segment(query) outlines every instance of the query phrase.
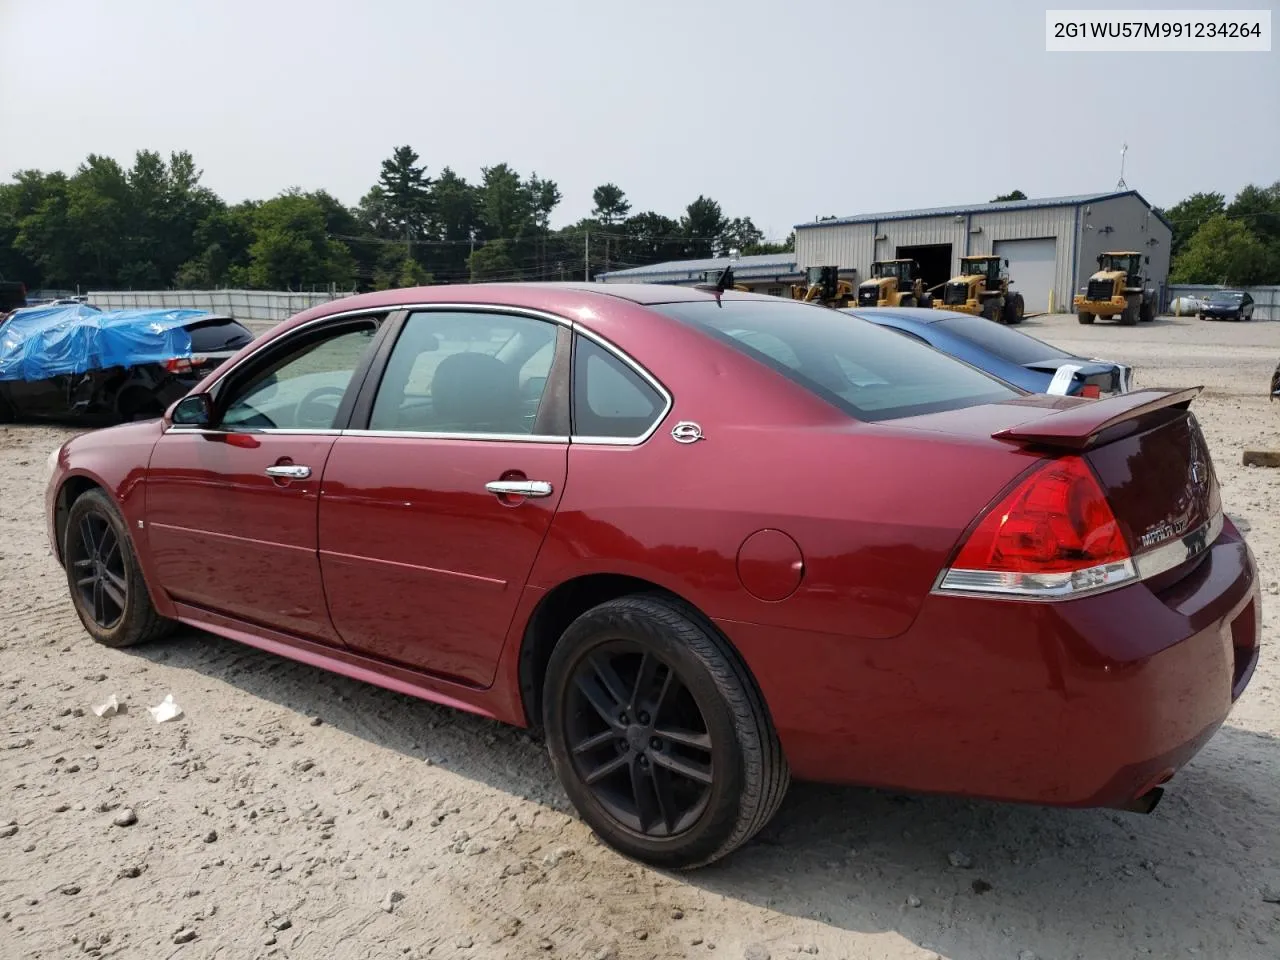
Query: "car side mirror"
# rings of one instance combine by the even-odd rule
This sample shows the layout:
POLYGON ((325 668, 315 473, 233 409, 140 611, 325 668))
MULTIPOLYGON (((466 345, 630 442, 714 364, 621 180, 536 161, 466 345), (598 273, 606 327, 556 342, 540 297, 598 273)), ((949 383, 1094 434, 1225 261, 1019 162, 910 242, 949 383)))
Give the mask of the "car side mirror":
POLYGON ((175 404, 172 410, 172 423, 176 426, 201 427, 207 427, 212 419, 212 407, 208 394, 195 394, 183 398, 175 404))

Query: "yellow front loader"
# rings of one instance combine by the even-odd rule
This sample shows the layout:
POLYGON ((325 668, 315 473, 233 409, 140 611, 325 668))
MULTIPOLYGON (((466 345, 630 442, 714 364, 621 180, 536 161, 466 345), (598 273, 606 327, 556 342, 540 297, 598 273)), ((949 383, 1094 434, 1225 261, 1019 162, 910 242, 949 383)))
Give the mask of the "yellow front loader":
POLYGON ((922 280, 915 276, 918 266, 916 261, 909 259, 874 261, 871 268, 871 278, 860 284, 857 293, 857 305, 867 307, 929 307, 933 305, 933 295, 924 288, 922 280))
POLYGON ((961 256, 960 273, 945 284, 941 301, 933 302, 934 308, 978 315, 992 321, 1012 325, 1020 323, 1024 316, 1025 306, 1022 294, 1009 290, 1010 278, 1001 269, 1008 266, 1008 260, 992 255, 961 256))
POLYGON ((1155 292, 1147 286, 1143 271, 1144 264, 1149 264, 1149 257, 1133 251, 1114 251, 1099 254, 1097 261, 1099 269, 1090 278, 1084 291, 1074 297, 1073 304, 1080 324, 1093 324, 1096 318, 1107 320, 1118 317, 1120 324, 1128 326, 1153 320, 1155 313, 1155 292))

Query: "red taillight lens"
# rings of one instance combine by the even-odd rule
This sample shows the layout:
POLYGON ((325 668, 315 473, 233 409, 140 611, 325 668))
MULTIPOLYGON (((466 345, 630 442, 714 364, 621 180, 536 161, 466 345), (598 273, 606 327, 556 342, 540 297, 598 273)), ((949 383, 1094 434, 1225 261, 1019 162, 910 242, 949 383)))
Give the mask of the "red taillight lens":
POLYGON ((171 358, 166 361, 164 366, 167 371, 171 373, 183 373, 190 372, 192 368, 192 363, 190 359, 184 358, 171 358))
POLYGON ((1014 594, 1030 596, 1065 596, 1134 578, 1132 554, 1096 477, 1084 460, 1075 455, 1047 462, 1031 474, 982 518, 959 552, 939 586, 944 590, 1014 594))
POLYGON ((1101 391, 1099 386, 1095 384, 1085 384, 1081 390, 1081 396, 1088 398, 1099 398, 1101 395, 1101 391))

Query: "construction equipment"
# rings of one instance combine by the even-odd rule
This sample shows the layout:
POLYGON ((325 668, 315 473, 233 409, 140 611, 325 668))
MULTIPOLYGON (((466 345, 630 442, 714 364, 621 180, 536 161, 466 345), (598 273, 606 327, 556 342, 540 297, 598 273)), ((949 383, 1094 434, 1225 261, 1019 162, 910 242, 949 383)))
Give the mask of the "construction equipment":
POLYGON ((790 285, 791 298, 798 300, 839 308, 850 306, 854 300, 854 290, 851 283, 839 279, 839 267, 831 265, 807 267, 805 284, 790 285))
POLYGON ((1131 251, 1114 251, 1098 254, 1097 261, 1099 269, 1090 278, 1084 292, 1075 296, 1073 303, 1080 324, 1092 324, 1097 317, 1108 321, 1117 316, 1121 325, 1131 326, 1139 322, 1149 322, 1155 318, 1155 292, 1147 286, 1147 279, 1143 275, 1143 264, 1149 264, 1150 257, 1131 251))
POLYGON ((922 280, 915 276, 918 266, 916 261, 908 258, 873 262, 871 268, 871 278, 860 284, 857 293, 858 306, 900 307, 929 307, 933 305, 933 295, 925 290, 922 280))
POLYGON ((935 301, 932 307, 942 309, 982 316, 986 319, 1010 325, 1018 324, 1023 320, 1025 307, 1022 295, 1009 289, 1010 279, 1001 267, 1008 267, 1008 260, 994 255, 975 255, 960 257, 960 273, 945 283, 941 302, 935 301))

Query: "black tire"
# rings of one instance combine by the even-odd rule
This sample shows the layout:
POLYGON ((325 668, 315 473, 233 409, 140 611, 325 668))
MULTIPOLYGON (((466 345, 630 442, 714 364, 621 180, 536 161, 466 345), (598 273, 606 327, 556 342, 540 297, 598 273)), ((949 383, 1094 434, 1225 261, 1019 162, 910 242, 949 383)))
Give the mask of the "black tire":
POLYGON ((124 522, 111 499, 99 489, 93 489, 80 496, 71 506, 63 539, 63 556, 69 590, 73 604, 86 630, 96 642, 115 648, 127 647, 159 639, 172 630, 174 622, 159 615, 153 605, 124 522))
POLYGON ((1137 325, 1139 309, 1136 304, 1129 302, 1125 307, 1119 316, 1119 324, 1125 326, 1132 326, 1137 325))
POLYGON ((1139 322, 1153 322, 1154 318, 1154 308, 1150 300, 1145 300, 1140 304, 1139 311, 1139 322))
POLYGON ((1085 325, 1092 325, 1095 320, 1095 315, 1080 310, 1077 315, 1078 323, 1085 325))
POLYGON ((996 297, 992 297, 984 301, 982 305, 981 315, 986 319, 993 322, 1000 322, 1003 308, 1001 298, 996 297))
POLYGON ((918 305, 922 308, 932 308, 934 300, 933 295, 927 294, 922 296, 918 305))
POLYGON ((549 753, 557 776, 584 821, 606 842, 625 855, 659 867, 689 869, 719 860, 753 837, 774 816, 789 786, 789 769, 760 693, 736 654, 708 621, 679 601, 658 595, 639 595, 612 600, 585 612, 567 628, 550 657, 544 686, 543 718, 549 753))
POLYGON ((914 296, 910 294, 900 296, 898 304, 899 307, 907 307, 907 308, 915 306, 914 296))
POLYGON ((7 398, 0 394, 0 423, 8 423, 13 422, 16 418, 16 413, 7 398))
POLYGON ((1007 325, 1016 325, 1021 323, 1023 319, 1025 310, 1025 304, 1022 295, 1018 293, 1012 293, 1006 298, 1004 306, 1004 323, 1007 325))

